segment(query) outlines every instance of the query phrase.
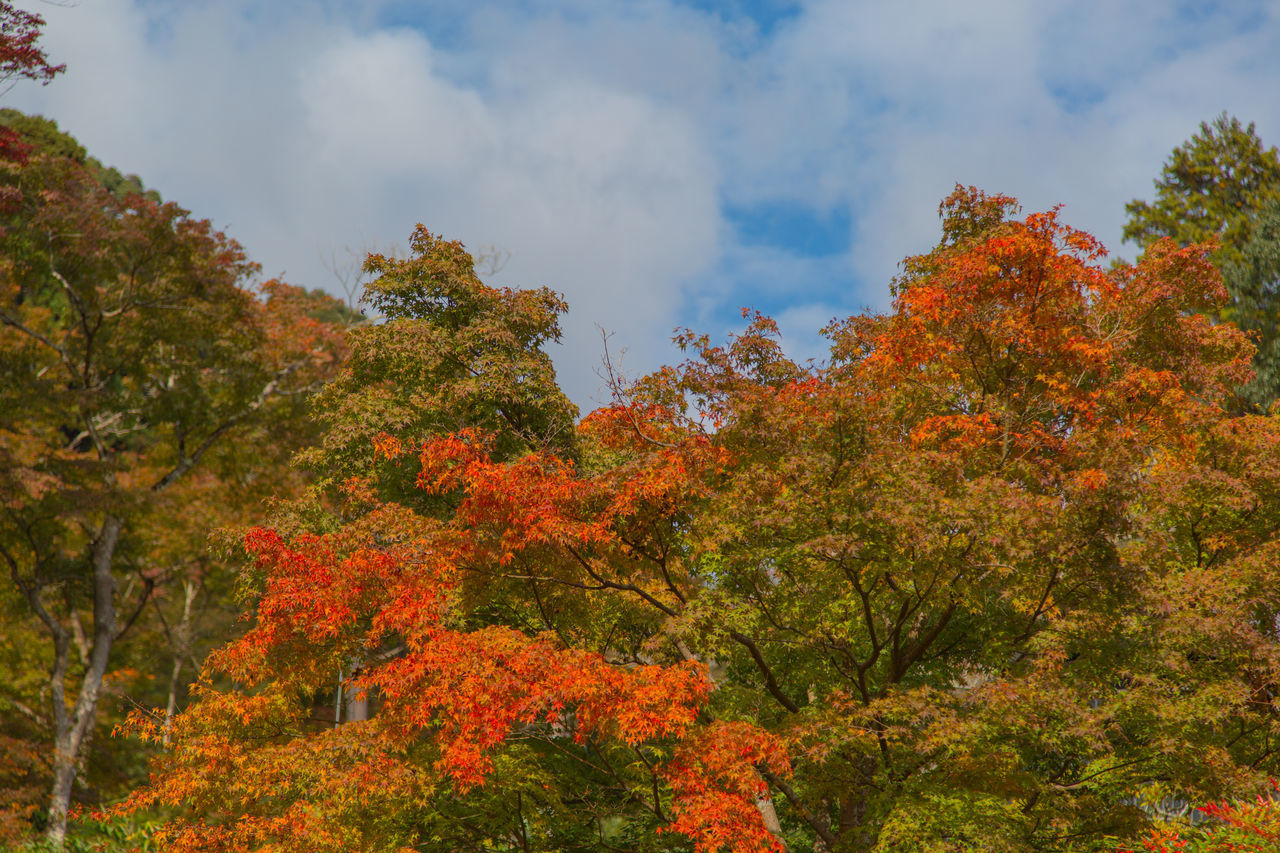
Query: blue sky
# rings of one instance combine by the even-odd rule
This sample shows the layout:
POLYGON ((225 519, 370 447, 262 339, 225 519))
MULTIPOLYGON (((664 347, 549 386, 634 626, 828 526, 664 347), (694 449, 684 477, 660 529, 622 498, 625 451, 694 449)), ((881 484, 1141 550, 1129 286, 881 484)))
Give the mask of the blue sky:
POLYGON ((957 181, 1015 195, 1031 210, 1063 203, 1065 220, 1094 234, 1119 255, 1124 202, 1146 196, 1168 152, 1223 109, 1257 125, 1263 140, 1280 144, 1280 2, 921 0, 890 3, 838 0, 388 0, 224 0, 216 5, 163 0, 80 0, 75 4, 31 3, 48 21, 44 43, 68 73, 47 87, 20 85, 5 103, 54 117, 95 153, 226 229, 273 275, 337 291, 345 268, 365 249, 402 246, 416 221, 478 249, 492 246, 510 256, 492 283, 556 288, 571 302, 563 343, 554 353, 564 384, 584 409, 599 401, 600 328, 608 331, 628 373, 642 373, 676 357, 668 341, 675 326, 724 335, 738 327, 743 305, 777 316, 788 348, 799 357, 822 355, 816 331, 834 317, 888 307, 889 282, 902 256, 928 249, 937 235, 936 204, 957 181))

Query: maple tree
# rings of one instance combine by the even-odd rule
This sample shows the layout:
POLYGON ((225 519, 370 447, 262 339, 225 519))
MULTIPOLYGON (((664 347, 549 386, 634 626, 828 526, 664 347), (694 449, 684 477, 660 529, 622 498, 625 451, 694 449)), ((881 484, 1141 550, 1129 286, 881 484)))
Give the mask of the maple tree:
MULTIPOLYGON (((759 315, 724 347, 685 333, 689 361, 635 381, 565 434, 567 410, 541 346, 556 335, 557 298, 483 286, 461 248, 419 230, 411 259, 371 258, 374 291, 392 328, 361 330, 322 415, 332 434, 310 463, 329 466, 330 503, 303 501, 245 537, 253 628, 214 656, 145 786, 122 809, 161 808, 170 819, 153 840, 166 850, 556 849, 837 850, 1109 850, 1148 827, 1145 799, 1173 795, 1194 799, 1261 792, 1273 771, 1280 595, 1272 580, 1280 516, 1280 423, 1232 413, 1226 404, 1249 375, 1250 342, 1237 328, 1206 318, 1226 295, 1205 250, 1157 240, 1135 264, 1103 268, 1103 247, 1050 212, 1019 216, 1014 200, 960 188, 942 204, 943 240, 932 253, 906 260, 891 313, 832 323, 830 363, 798 365, 782 353, 773 321, 759 315), (366 702, 367 714, 341 724, 324 707, 337 679, 366 702)), ((136 715, 133 730, 159 741, 157 718, 136 715)))
MULTIPOLYGON (((49 63, 46 53, 38 44, 44 22, 40 16, 20 9, 7 0, 0 0, 0 94, 6 92, 20 80, 25 79, 47 84, 58 74, 65 71, 65 65, 53 65, 49 63)), ((24 159, 30 149, 20 139, 17 133, 6 127, 0 127, 0 160, 24 159)))
POLYGON ((74 782, 93 734, 99 704, 111 681, 130 678, 114 650, 123 636, 141 626, 140 618, 163 607, 156 592, 175 576, 199 577, 183 567, 199 560, 208 523, 231 518, 259 489, 241 478, 272 453, 235 446, 234 440, 274 441, 285 455, 294 444, 286 426, 300 418, 303 395, 322 381, 341 354, 341 331, 307 317, 316 301, 277 281, 250 290, 244 281, 255 269, 236 243, 177 206, 141 195, 111 192, 87 164, 38 152, 0 165, 0 180, 10 204, 0 219, 0 454, 0 559, 8 582, 4 605, 49 642, 42 653, 24 643, 26 663, 46 665, 40 701, 9 700, 41 727, 23 773, 48 783, 43 798, 5 804, 30 810, 39 804, 51 843, 62 846, 74 782), (202 496, 213 491, 225 506, 195 517, 202 496))

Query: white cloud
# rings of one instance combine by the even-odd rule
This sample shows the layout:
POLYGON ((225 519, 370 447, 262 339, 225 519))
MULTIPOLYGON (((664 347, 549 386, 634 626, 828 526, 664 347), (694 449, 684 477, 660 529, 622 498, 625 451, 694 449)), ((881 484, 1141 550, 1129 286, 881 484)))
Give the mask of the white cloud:
POLYGON ((513 253, 499 282, 564 290, 572 310, 558 364, 572 395, 588 404, 596 387, 597 323, 613 331, 636 371, 671 356, 665 342, 673 325, 692 323, 714 332, 733 327, 737 305, 759 299, 780 306, 789 348, 818 352, 799 326, 865 305, 886 306, 888 281, 902 255, 928 249, 937 236, 936 204, 957 180, 1016 195, 1032 210, 1063 202, 1065 219, 1119 250, 1124 201, 1146 194, 1168 151, 1222 109, 1256 122, 1265 141, 1280 142, 1278 14, 1276 3, 1225 4, 1197 19, 1160 0, 1135 3, 989 0, 877 4, 868 0, 812 0, 767 33, 732 12, 699 12, 672 0, 455 3, 431 8, 438 19, 424 27, 378 27, 378 5, 331 0, 194 5, 152 0, 83 0, 77 6, 44 6, 50 55, 70 67, 51 87, 16 89, 8 102, 54 116, 94 152, 231 231, 267 269, 309 286, 332 284, 320 258, 337 247, 402 244, 415 221, 476 246, 495 244, 513 253), (763 205, 781 201, 852 210, 848 250, 824 257, 739 244, 723 217, 722 204, 763 205), (861 285, 842 296, 821 283, 854 277, 861 285))
POLYGON ((662 358, 683 301, 682 286, 715 259, 719 234, 715 165, 688 114, 658 100, 604 85, 587 73, 543 75, 536 86, 513 71, 485 90, 449 79, 436 62, 440 52, 424 35, 410 30, 368 31, 328 18, 284 17, 270 30, 256 31, 245 22, 245 8, 177 9, 165 12, 166 36, 147 41, 148 18, 129 0, 88 0, 81 6, 48 10, 47 43, 52 56, 69 61, 70 73, 46 90, 25 93, 24 104, 57 117, 102 159, 143 175, 150 184, 229 229, 271 273, 311 286, 333 284, 321 258, 335 247, 402 244, 416 221, 475 246, 494 244, 512 253, 501 280, 520 286, 546 285, 566 293, 573 307, 559 363, 573 396, 585 401, 596 390, 600 349, 595 323, 611 328, 647 366, 662 358))

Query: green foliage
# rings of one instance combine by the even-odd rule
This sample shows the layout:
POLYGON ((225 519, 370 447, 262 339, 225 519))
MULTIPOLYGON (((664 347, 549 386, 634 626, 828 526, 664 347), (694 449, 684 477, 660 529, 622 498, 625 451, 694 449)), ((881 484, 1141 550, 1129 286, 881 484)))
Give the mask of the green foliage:
POLYGON ((137 175, 124 175, 117 168, 104 166, 99 160, 89 155, 83 145, 71 135, 59 129, 56 122, 42 116, 25 114, 10 108, 0 109, 0 127, 6 127, 16 132, 23 143, 32 146, 34 153, 58 159, 69 160, 84 165, 111 194, 119 198, 135 195, 142 195, 155 202, 163 201, 157 191, 147 189, 137 175))
POLYGON ((308 317, 314 320, 331 325, 349 329, 370 321, 367 316, 343 302, 334 298, 320 288, 314 288, 307 294, 309 298, 315 301, 318 307, 308 313, 308 317))
POLYGON ((76 832, 61 845, 44 840, 28 842, 17 848, 16 853, 153 853, 158 849, 150 838, 159 824, 154 821, 142 821, 129 818, 99 816, 83 817, 77 822, 76 832))
MULTIPOLYGON (((576 409, 557 385, 554 369, 544 346, 559 339, 558 317, 566 308, 561 297, 548 289, 522 290, 486 287, 475 274, 472 258, 459 243, 437 237, 420 226, 411 237, 408 258, 370 255, 364 269, 374 276, 363 296, 380 320, 350 330, 350 352, 343 371, 318 399, 318 415, 327 430, 321 447, 305 456, 305 462, 338 481, 368 471, 373 459, 374 439, 386 432, 417 444, 434 435, 476 427, 499 435, 497 452, 504 457, 547 446, 570 452, 576 409)), ((422 499, 410 482, 396 487, 402 500, 422 499)))
POLYGON ((17 132, 22 140, 35 148, 39 152, 53 157, 69 159, 81 164, 87 163, 88 157, 86 149, 75 138, 59 129, 57 123, 42 116, 26 114, 11 108, 0 109, 0 124, 17 132))
POLYGON ((1156 199, 1151 203, 1136 199, 1125 205, 1130 218, 1123 231, 1124 238, 1145 249, 1161 237, 1169 237, 1180 245, 1217 241, 1220 245, 1214 259, 1220 264, 1238 261, 1253 232, 1252 220, 1267 204, 1280 199, 1280 154, 1275 147, 1265 148, 1252 123, 1247 126, 1224 112, 1211 123, 1202 122, 1198 133, 1173 151, 1155 183, 1156 199))
POLYGON ((1253 364, 1257 377, 1239 390, 1246 403, 1265 411, 1280 395, 1280 301, 1277 285, 1280 273, 1280 154, 1275 147, 1265 148, 1252 123, 1243 127, 1238 119, 1222 114, 1211 124, 1202 122, 1199 133, 1174 150, 1155 184, 1157 191, 1155 203, 1133 200, 1125 207, 1130 217, 1123 236, 1145 249, 1161 238, 1170 238, 1179 244, 1216 243, 1214 256, 1231 299, 1218 316, 1233 322, 1253 335, 1258 348, 1253 364))
POLYGON ((1241 248, 1240 258, 1224 263, 1224 281, 1235 299, 1230 316, 1239 326, 1255 336, 1257 351, 1254 362, 1257 377, 1242 390, 1252 403, 1265 410, 1280 397, 1280 200, 1273 200, 1257 214, 1251 224, 1251 237, 1241 248))

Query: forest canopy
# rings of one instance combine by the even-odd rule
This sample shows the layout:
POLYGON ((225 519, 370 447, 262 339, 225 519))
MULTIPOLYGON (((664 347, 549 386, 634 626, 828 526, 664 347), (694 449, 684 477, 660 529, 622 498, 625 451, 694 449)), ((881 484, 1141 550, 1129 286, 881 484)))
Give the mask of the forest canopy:
POLYGON ((772 321, 760 315, 724 347, 687 333, 688 362, 616 388, 616 400, 571 426, 542 345, 555 337, 561 303, 549 292, 497 290, 479 281, 463 248, 419 228, 407 259, 370 258, 373 297, 386 322, 349 331, 352 356, 316 404, 331 440, 307 455, 329 484, 245 535, 253 626, 210 658, 192 706, 165 732, 154 717, 134 715, 134 732, 169 744, 124 810, 160 808, 171 817, 153 840, 168 850, 585 848, 1106 850, 1145 831, 1160 800, 1251 796, 1267 791, 1276 658, 1276 421, 1232 410, 1253 351, 1246 334, 1206 317, 1227 295, 1205 249, 1158 242, 1134 265, 1103 266, 1102 247, 1049 212, 1019 216, 1015 200, 960 187, 942 206, 943 236, 934 252, 907 261, 891 314, 854 317, 829 327, 830 361, 800 366, 782 353, 772 321))
MULTIPOLYGON (((903 261, 888 310, 832 320, 821 360, 789 358, 773 319, 750 310, 728 340, 678 331, 683 361, 631 379, 604 368, 612 399, 583 415, 560 386, 550 354, 569 304, 554 290, 494 286, 462 244, 418 224, 404 253, 369 253, 358 305, 261 276, 239 242, 91 154, 51 120, 3 109, 0 129, 0 844, 27 850, 300 851, 1189 851, 1274 850, 1280 827, 1274 792, 1280 724, 1280 438, 1276 295, 1280 290, 1280 160, 1253 129, 1224 113, 1172 153, 1150 201, 1128 205, 1136 261, 1118 259, 1055 210, 1024 212, 1014 198, 960 185, 940 204, 937 245, 903 261)), ((37 45, 42 20, 0 0, 0 75, 46 84, 60 72, 37 45)))

